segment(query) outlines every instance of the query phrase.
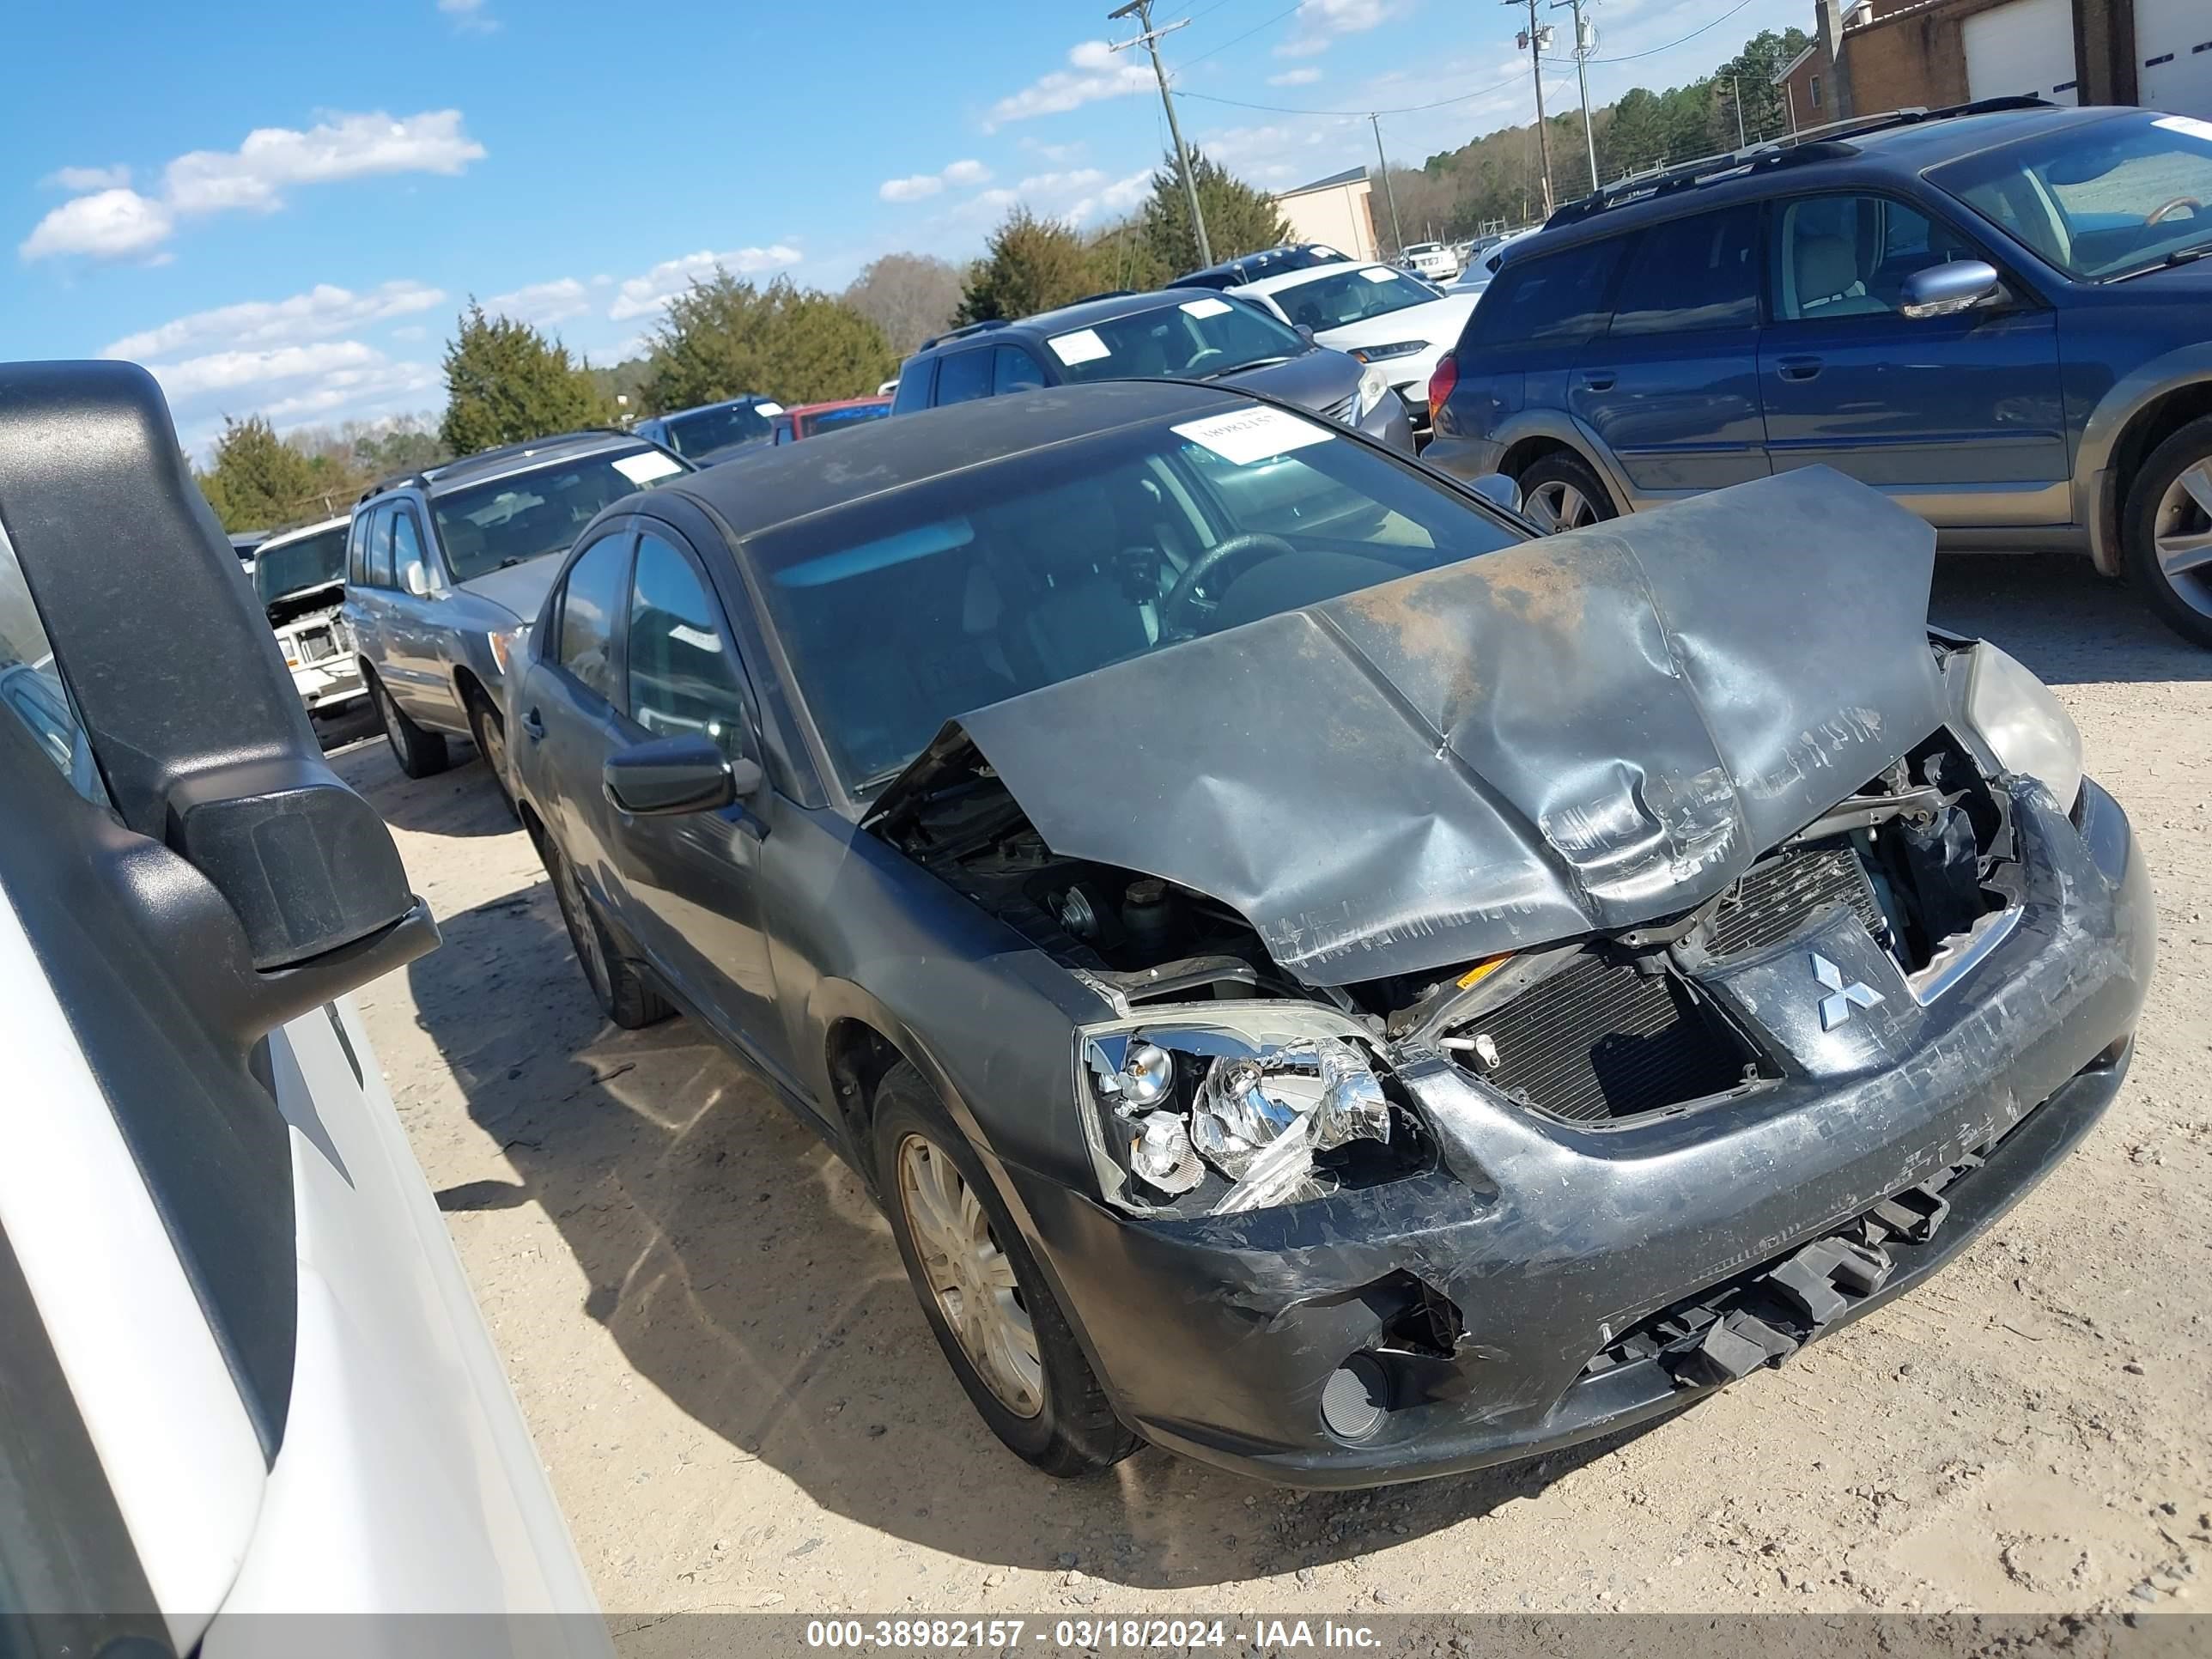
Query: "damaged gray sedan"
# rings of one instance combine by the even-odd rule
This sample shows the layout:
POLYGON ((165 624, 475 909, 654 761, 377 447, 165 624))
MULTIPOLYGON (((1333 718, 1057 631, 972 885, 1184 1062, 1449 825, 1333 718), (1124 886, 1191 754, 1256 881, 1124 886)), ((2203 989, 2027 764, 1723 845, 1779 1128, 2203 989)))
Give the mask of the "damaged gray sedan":
POLYGON ((1148 1441, 1273 1480, 1347 1486, 1468 1469, 1648 1420, 1768 1364, 1916 1284, 1993 1223, 2081 1139, 2120 1086, 2151 968, 2154 927, 2144 863, 2052 694, 2000 650, 1927 628, 1932 532, 1870 489, 1810 470, 1543 540, 1476 495, 1344 430, 1215 386, 1117 382, 966 404, 681 479, 609 507, 569 556, 512 685, 520 799, 595 996, 626 1026, 686 1009, 749 1062, 861 1173, 884 1206, 925 1315, 976 1409, 1012 1449, 1054 1474, 1095 1470, 1148 1441))

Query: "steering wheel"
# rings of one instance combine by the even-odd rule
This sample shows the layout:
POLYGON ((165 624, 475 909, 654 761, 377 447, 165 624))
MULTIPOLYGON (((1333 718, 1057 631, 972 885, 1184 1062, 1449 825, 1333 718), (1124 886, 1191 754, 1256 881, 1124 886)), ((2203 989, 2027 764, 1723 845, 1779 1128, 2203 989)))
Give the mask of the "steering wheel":
POLYGON ((2148 215, 2144 222, 2147 228, 2158 225, 2170 215, 2185 207, 2191 210, 2193 215, 2203 210, 2203 205, 2202 201, 2193 197, 2181 196, 2168 200, 2148 215))
POLYGON ((1205 348, 1194 354, 1185 364, 1182 373, 1187 374, 1195 372, 1212 361, 1220 359, 1226 355, 1222 348, 1205 348))
POLYGON ((1182 574, 1161 603, 1161 624, 1164 631, 1194 631, 1183 613, 1196 609, 1198 591, 1207 578, 1231 560, 1240 560, 1255 552, 1284 556, 1296 551, 1284 538, 1265 532, 1250 532, 1229 536, 1198 556, 1182 574))

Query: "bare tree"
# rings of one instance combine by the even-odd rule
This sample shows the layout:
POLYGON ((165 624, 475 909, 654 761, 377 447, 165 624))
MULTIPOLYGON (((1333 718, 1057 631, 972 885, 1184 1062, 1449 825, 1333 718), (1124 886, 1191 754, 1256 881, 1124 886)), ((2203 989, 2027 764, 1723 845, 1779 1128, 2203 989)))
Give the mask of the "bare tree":
POLYGON ((939 258, 908 253, 891 253, 880 257, 866 266, 843 295, 845 301, 878 325, 896 352, 902 356, 915 350, 923 339, 948 327, 963 301, 963 273, 960 268, 939 258))

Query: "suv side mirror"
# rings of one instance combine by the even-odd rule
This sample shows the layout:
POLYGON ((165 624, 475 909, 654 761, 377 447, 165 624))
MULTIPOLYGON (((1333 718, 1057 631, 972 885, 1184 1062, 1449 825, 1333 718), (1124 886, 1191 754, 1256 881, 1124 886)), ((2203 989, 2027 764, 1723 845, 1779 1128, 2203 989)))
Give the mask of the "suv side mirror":
POLYGON ((1923 319, 1954 314, 1975 306, 1997 291, 2001 282, 1996 270, 1984 261, 1967 260, 1934 265, 1910 274, 1904 283, 1899 311, 1906 318, 1923 319))
POLYGON ((428 574, 423 562, 420 559, 409 561, 402 574, 403 584, 408 594, 419 598, 428 597, 431 591, 428 574))
POLYGON ((1310 325, 1301 323, 1294 325, 1294 331, 1309 347, 1317 344, 1315 331, 1310 325))
POLYGON ((609 800, 622 811, 637 816, 675 815, 718 810, 757 792, 764 779, 759 764, 747 758, 730 759, 713 740, 694 733, 642 742, 611 757, 603 767, 603 787, 609 800))

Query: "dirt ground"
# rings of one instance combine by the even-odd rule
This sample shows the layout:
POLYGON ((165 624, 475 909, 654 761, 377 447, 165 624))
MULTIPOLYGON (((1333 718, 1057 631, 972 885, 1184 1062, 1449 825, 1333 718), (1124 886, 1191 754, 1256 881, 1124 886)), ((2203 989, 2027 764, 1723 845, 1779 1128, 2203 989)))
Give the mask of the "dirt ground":
POLYGON ((629 1035, 602 1024, 579 976, 539 866, 477 764, 410 784, 379 739, 345 749, 339 767, 382 811, 446 933, 444 947, 361 996, 394 1097, 441 1203, 605 1609, 621 1632, 675 1610, 941 1613, 1760 1610, 2206 1611, 2212 1601, 2212 657, 2182 647, 2117 590, 2063 560, 1954 559, 1938 572, 1936 619, 1996 640, 2060 689, 2084 732, 2092 770, 2120 798, 2148 848, 2160 902, 2160 965, 2131 1079, 2087 1146, 1938 1280, 1677 1418, 1542 1462, 1366 1494, 1291 1495, 1149 1449, 1090 1485, 1050 1481, 1004 1452, 970 1410, 921 1320, 887 1231, 853 1176, 726 1056, 683 1020, 629 1035))

